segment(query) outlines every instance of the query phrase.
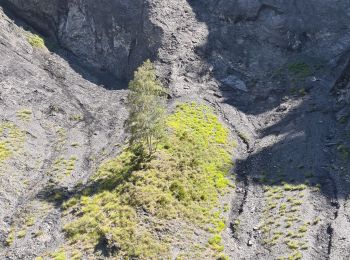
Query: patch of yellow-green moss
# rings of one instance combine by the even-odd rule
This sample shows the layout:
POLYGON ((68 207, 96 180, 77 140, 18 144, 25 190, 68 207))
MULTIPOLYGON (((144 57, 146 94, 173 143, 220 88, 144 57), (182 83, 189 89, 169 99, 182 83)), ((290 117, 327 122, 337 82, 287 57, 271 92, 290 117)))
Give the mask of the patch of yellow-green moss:
POLYGON ((10 157, 12 153, 11 152, 6 142, 0 142, 0 163, 1 163, 10 157))
POLYGON ((75 166, 77 159, 78 161, 77 157, 73 156, 68 159, 64 159, 64 157, 62 157, 54 161, 52 172, 59 178, 63 178, 62 177, 71 175, 75 169, 75 166))
POLYGON ((29 109, 23 109, 16 112, 16 114, 17 118, 23 121, 27 121, 27 122, 31 120, 32 116, 32 111, 29 109))
POLYGON ((13 156, 15 152, 18 152, 22 147, 25 139, 25 135, 23 131, 17 127, 15 124, 8 122, 4 123, 0 123, 0 165, 13 156))
POLYGON ((27 36, 27 40, 32 47, 42 49, 46 48, 45 43, 45 39, 40 36, 36 34, 30 34, 27 36))
POLYGON ((16 229, 12 228, 11 229, 7 236, 6 242, 7 246, 11 246, 14 241, 15 237, 15 230, 16 229))
MULTIPOLYGON (((188 226, 211 233, 206 250, 215 257, 223 250, 220 233, 225 228, 225 221, 223 217, 224 207, 220 204, 219 200, 229 189, 231 185, 227 175, 232 166, 231 157, 232 142, 230 142, 229 131, 219 121, 212 109, 204 105, 192 103, 186 103, 177 106, 176 111, 167 118, 168 138, 160 144, 158 150, 152 159, 146 162, 142 161, 131 151, 127 149, 117 158, 102 164, 91 183, 91 187, 84 190, 81 195, 75 197, 62 204, 67 214, 72 214, 74 219, 64 227, 71 245, 85 252, 93 252, 99 243, 103 242, 107 248, 113 249, 116 257, 151 259, 157 258, 166 259, 170 257, 170 251, 171 243, 175 238, 169 223, 180 222, 188 226)), ((187 240, 191 241, 193 233, 189 232, 187 240)), ((198 255, 197 251, 192 255, 198 255)))
POLYGON ((67 260, 67 257, 65 251, 62 249, 59 250, 55 252, 50 254, 52 260, 67 260))

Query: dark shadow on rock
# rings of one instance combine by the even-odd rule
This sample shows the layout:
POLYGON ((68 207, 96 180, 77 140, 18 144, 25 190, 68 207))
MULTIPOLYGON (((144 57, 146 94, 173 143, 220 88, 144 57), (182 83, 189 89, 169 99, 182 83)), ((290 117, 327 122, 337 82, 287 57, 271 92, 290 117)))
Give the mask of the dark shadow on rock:
POLYGON ((284 186, 286 184, 298 185, 302 184, 311 188, 311 191, 319 192, 327 198, 331 204, 337 204, 340 197, 345 196, 350 193, 350 173, 346 172, 346 162, 342 160, 339 151, 339 145, 342 141, 343 136, 339 132, 339 123, 337 123, 332 112, 331 105, 333 104, 331 96, 329 102, 314 105, 312 97, 316 96, 320 93, 316 92, 311 96, 292 109, 279 121, 275 122, 264 128, 258 134, 260 140, 271 138, 276 138, 278 141, 271 142, 272 145, 257 149, 249 154, 246 159, 236 161, 236 172, 240 181, 244 183, 254 183, 258 185, 284 186), (339 180, 342 180, 342 193, 337 192, 340 187, 339 180))
POLYGON ((38 199, 50 202, 54 204, 57 208, 61 208, 63 203, 74 197, 88 196, 92 196, 105 191, 110 191, 115 189, 123 183, 127 182, 132 175, 133 172, 139 170, 144 166, 141 165, 149 160, 135 154, 130 160, 130 162, 123 167, 117 171, 113 168, 106 170, 110 173, 107 177, 99 178, 90 180, 86 185, 79 184, 74 187, 70 189, 60 186, 57 182, 52 181, 45 187, 44 187, 38 192, 37 197, 38 199))
POLYGON ((196 52, 211 69, 210 74, 218 83, 221 101, 230 105, 249 115, 260 115, 266 112, 281 113, 285 115, 280 121, 270 122, 258 134, 260 139, 273 136, 278 137, 278 143, 272 142, 271 146, 250 154, 247 159, 236 162, 236 170, 239 179, 246 183, 248 178, 261 184, 280 185, 284 182, 294 184, 306 184, 320 190, 323 195, 331 200, 338 196, 337 187, 332 168, 338 157, 336 146, 327 146, 327 144, 340 141, 334 116, 334 108, 335 100, 331 93, 335 82, 346 65, 344 61, 348 59, 349 45, 345 42, 341 42, 342 37, 350 37, 350 30, 339 29, 346 24, 346 11, 349 5, 347 1, 340 1, 338 6, 332 1, 289 1, 187 0, 196 16, 198 21, 205 23, 208 29, 207 42, 196 49, 196 52), (297 107, 293 108, 283 106, 287 100, 300 103, 297 107), (316 37, 322 31, 326 31, 333 36, 321 38, 316 37), (335 12, 324 14, 323 10, 331 8, 335 12), (334 28, 335 19, 339 22, 340 27, 334 28), (323 14, 321 20, 316 17, 323 14), (334 46, 334 40, 340 45, 334 46))
POLYGON ((350 30, 339 31, 342 26, 346 26, 347 16, 345 9, 348 5, 347 1, 341 1, 336 6, 333 1, 263 1, 251 0, 247 1, 233 0, 187 0, 191 6, 199 22, 206 23, 208 30, 207 42, 196 49, 196 53, 211 67, 210 73, 218 83, 221 94, 228 104, 232 105, 247 114, 259 114, 277 107, 282 103, 281 99, 285 96, 293 97, 298 92, 303 93, 305 88, 314 83, 317 78, 321 77, 335 67, 339 55, 349 50, 349 46, 344 42, 333 48, 333 42, 342 37, 350 37, 350 30), (326 31, 333 36, 321 38, 316 37, 322 31, 326 31), (334 13, 324 14, 324 10, 334 10, 334 13), (334 20, 338 21, 339 28, 334 28, 334 20), (322 16, 321 21, 317 16, 322 16))
MULTIPOLYGON (((95 50, 96 46, 90 46, 84 37, 78 38, 75 48, 81 43, 83 45, 81 50, 72 50, 69 45, 62 40, 58 32, 61 20, 67 18, 69 9, 67 1, 60 1, 49 3, 42 3, 43 6, 48 5, 57 6, 57 17, 50 17, 45 13, 39 13, 43 10, 32 10, 32 15, 25 11, 31 4, 35 6, 35 3, 25 3, 23 9, 19 8, 9 1, 5 0, 0 0, 0 5, 3 9, 6 15, 13 19, 18 26, 42 36, 45 40, 46 47, 52 52, 58 55, 69 63, 70 67, 85 79, 95 84, 110 90, 125 89, 136 68, 147 58, 154 59, 160 42, 152 46, 148 46, 142 38, 147 37, 147 33, 140 32, 133 34, 133 28, 130 29, 131 35, 118 36, 120 41, 131 41, 128 55, 124 49, 118 52, 118 47, 113 47, 114 41, 111 37, 107 39, 108 43, 104 43, 110 47, 112 54, 104 53, 104 47, 99 50, 95 50), (89 51, 96 52, 94 55, 89 55, 89 51)), ((114 9, 118 7, 118 1, 109 3, 110 7, 102 7, 109 13, 103 14, 96 14, 100 24, 103 23, 104 16, 111 15, 114 9)), ((157 28, 152 28, 153 42, 157 42, 153 38, 159 38, 162 32, 157 28)), ((115 30, 108 19, 106 22, 106 31, 111 31, 115 30)), ((126 17, 125 23, 131 23, 132 26, 139 26, 136 20, 132 21, 126 17)), ((70 44, 74 43, 74 36, 67 33, 67 37, 70 44)), ((92 1, 85 3, 93 6, 96 4, 92 1)), ((99 36, 93 34, 89 36, 99 39, 99 36)), ((128 30, 128 28, 123 28, 124 25, 120 25, 120 28, 128 30)), ((41 8, 40 3, 37 8, 41 8)), ((148 16, 145 12, 144 16, 148 16)), ((17 4, 22 6, 22 3, 17 4)))

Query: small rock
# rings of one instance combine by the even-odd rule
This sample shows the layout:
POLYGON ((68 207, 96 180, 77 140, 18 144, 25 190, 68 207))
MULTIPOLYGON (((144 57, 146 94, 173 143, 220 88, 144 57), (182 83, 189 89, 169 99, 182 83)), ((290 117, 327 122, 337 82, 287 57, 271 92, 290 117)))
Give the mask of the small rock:
POLYGON ((283 112, 287 110, 288 108, 288 106, 283 104, 279 106, 276 111, 279 112, 283 112))
POLYGON ((250 240, 248 240, 247 244, 248 246, 252 246, 253 244, 254 243, 250 240))
POLYGON ((248 89, 245 83, 237 77, 233 75, 231 75, 220 81, 226 85, 232 88, 240 90, 246 92, 248 92, 248 89))
POLYGON ((252 228, 254 229, 252 230, 256 231, 260 228, 257 226, 256 226, 252 228))

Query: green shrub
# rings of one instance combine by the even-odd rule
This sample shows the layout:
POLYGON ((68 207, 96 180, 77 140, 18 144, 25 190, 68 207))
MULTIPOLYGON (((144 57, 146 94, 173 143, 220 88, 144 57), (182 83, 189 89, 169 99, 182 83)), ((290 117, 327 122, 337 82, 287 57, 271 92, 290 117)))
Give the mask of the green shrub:
POLYGON ((304 62, 295 62, 297 63, 290 64, 288 67, 289 72, 294 76, 297 78, 302 79, 303 79, 311 75, 312 73, 312 71, 309 65, 304 62))
POLYGON ((44 39, 40 36, 36 34, 30 34, 27 38, 27 39, 29 43, 32 47, 41 49, 45 48, 45 43, 44 39))
POLYGON ((182 184, 178 181, 174 181, 170 186, 170 190, 173 194, 178 200, 182 200, 185 199, 186 193, 184 188, 182 184))
POLYGON ((287 245, 290 249, 294 250, 298 248, 298 242, 294 241, 289 241, 288 240, 287 245))

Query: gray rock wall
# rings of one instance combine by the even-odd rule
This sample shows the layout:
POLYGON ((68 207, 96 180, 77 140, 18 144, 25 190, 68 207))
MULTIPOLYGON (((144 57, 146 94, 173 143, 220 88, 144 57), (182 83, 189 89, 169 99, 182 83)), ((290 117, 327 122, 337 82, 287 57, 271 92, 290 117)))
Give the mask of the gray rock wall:
POLYGON ((109 71, 115 75, 120 79, 128 79, 137 66, 145 59, 154 57, 160 42, 161 30, 149 20, 150 11, 150 6, 147 1, 137 0, 130 1, 116 0, 112 1, 74 0, 37 1, 33 0, 24 1, 20 0, 11 0, 5 1, 13 10, 37 29, 50 36, 56 38, 60 45, 69 50, 82 59, 92 65, 104 71, 109 71))
POLYGON ((90 64, 113 73, 119 78, 128 80, 137 66, 147 58, 156 60, 161 76, 166 79, 174 92, 185 94, 188 89, 197 90, 205 85, 223 85, 226 77, 233 76, 247 82, 249 88, 254 87, 250 81, 256 82, 278 67, 292 60, 306 60, 318 63, 329 64, 335 67, 340 56, 349 50, 350 31, 348 25, 350 6, 348 1, 342 0, 336 2, 329 0, 291 1, 255 0, 227 0, 223 1, 193 0, 164 1, 160 0, 104 0, 100 1, 86 0, 43 1, 29 0, 2 0, 12 5, 14 10, 37 28, 56 38, 60 44, 90 64))

